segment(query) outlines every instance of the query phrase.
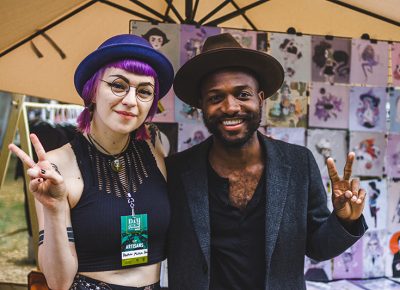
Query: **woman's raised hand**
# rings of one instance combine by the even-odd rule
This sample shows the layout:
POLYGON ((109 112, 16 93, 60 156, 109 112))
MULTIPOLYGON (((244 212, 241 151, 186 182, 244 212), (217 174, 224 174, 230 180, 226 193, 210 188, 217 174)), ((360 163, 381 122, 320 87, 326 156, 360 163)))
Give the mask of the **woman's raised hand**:
POLYGON ((58 206, 64 203, 67 196, 65 182, 56 165, 51 163, 47 158, 46 153, 41 143, 35 134, 30 134, 30 138, 33 146, 38 157, 38 161, 36 164, 33 159, 16 145, 12 144, 8 146, 9 150, 16 154, 19 159, 28 167, 27 174, 30 178, 29 188, 39 202, 45 207, 51 210, 57 210, 58 206))

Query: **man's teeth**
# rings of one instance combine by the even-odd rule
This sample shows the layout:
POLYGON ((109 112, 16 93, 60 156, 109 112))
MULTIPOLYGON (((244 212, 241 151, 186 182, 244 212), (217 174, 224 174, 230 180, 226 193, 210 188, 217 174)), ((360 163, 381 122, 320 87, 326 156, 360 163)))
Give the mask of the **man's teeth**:
POLYGON ((230 120, 225 120, 223 121, 223 125, 230 126, 236 125, 241 123, 244 121, 241 119, 232 119, 230 120))

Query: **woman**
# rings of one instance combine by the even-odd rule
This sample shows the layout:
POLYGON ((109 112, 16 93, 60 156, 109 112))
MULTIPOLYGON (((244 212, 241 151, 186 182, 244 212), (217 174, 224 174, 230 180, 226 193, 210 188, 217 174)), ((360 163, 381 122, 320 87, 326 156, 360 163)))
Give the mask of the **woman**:
POLYGON ((173 76, 173 69, 170 62, 144 39, 133 35, 118 35, 109 39, 82 61, 75 72, 75 87, 84 101, 86 108, 78 118, 78 127, 81 131, 72 142, 56 150, 45 152, 37 137, 31 134, 31 140, 38 157, 37 163, 15 145, 10 144, 9 148, 29 167, 30 189, 37 201, 37 211, 39 227, 39 265, 51 289, 159 289, 160 264, 165 258, 165 241, 169 218, 169 207, 166 190, 166 175, 161 144, 151 126, 145 124, 156 112, 158 99, 165 95, 171 87, 173 76))

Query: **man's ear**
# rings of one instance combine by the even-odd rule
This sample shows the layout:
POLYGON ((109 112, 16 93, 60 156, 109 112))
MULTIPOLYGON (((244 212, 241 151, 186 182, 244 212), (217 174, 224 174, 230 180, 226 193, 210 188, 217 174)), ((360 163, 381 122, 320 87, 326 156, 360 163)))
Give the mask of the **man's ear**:
POLYGON ((264 91, 260 91, 258 92, 258 96, 260 99, 260 103, 262 103, 264 101, 265 97, 264 91))

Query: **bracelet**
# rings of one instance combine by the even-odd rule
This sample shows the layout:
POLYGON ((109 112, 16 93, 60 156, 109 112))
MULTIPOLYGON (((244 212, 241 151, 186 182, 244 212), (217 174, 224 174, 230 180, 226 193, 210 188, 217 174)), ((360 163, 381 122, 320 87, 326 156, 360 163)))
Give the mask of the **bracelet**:
MULTIPOLYGON (((66 229, 69 243, 70 242, 75 242, 74 237, 73 231, 72 227, 67 227, 66 229)), ((42 245, 44 241, 44 230, 40 230, 42 231, 39 231, 39 235, 38 246, 42 245)))

